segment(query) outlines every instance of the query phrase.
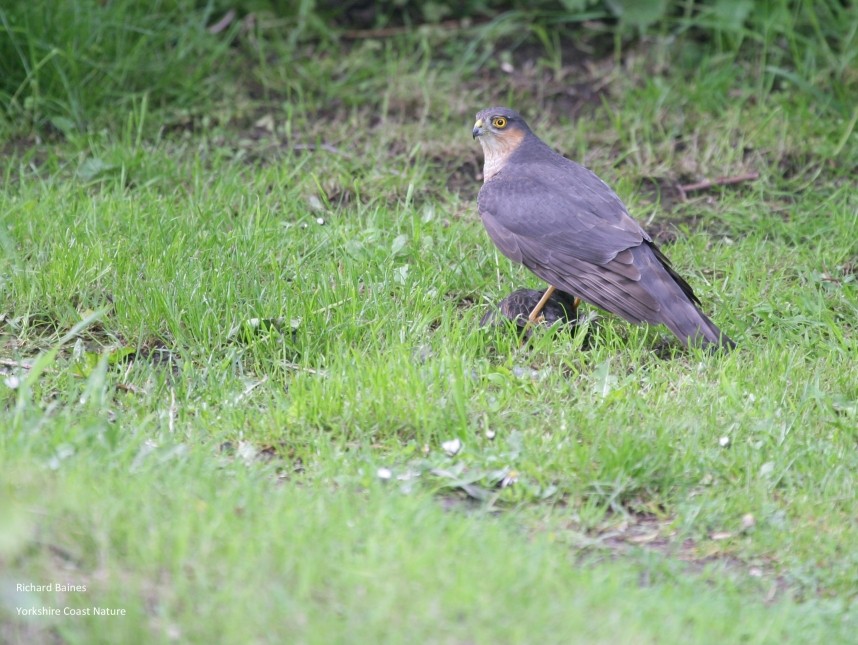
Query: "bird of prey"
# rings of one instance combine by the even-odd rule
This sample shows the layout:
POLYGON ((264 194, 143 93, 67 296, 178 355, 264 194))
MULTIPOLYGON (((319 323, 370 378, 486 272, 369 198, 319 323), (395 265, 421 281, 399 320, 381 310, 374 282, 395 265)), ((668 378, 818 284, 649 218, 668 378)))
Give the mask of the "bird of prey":
POLYGON ((666 325, 685 345, 730 349, 736 344, 698 309, 699 301, 688 284, 675 270, 611 188, 591 171, 555 152, 532 132, 519 113, 509 108, 493 107, 478 112, 472 134, 479 139, 484 153, 484 183, 478 194, 478 211, 490 237, 505 256, 524 265, 550 285, 528 318, 535 323, 542 308, 557 288, 632 322, 666 325))

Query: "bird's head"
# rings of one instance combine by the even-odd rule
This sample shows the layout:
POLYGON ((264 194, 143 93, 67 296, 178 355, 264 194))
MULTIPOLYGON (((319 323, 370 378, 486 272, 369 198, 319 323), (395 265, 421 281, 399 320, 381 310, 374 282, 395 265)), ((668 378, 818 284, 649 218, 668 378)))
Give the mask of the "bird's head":
POLYGON ((519 113, 509 108, 503 107, 493 107, 480 111, 476 116, 476 121, 472 132, 474 139, 479 137, 483 146, 495 140, 502 140, 519 139, 529 132, 529 128, 519 113))
POLYGON ((472 132, 474 139, 479 138, 485 157, 484 180, 488 180, 503 168, 509 156, 514 152, 529 133, 530 129, 518 112, 509 108, 501 107, 493 107, 480 111, 476 116, 476 120, 472 132))

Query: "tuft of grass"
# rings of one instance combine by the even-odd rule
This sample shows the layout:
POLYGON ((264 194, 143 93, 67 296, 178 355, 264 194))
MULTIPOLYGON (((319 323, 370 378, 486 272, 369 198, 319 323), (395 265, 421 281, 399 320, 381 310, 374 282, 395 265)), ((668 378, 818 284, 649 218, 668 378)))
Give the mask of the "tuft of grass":
POLYGON ((108 125, 116 128, 116 121, 104 123, 105 114, 122 114, 143 97, 159 106, 180 105, 186 109, 201 106, 216 93, 219 68, 229 61, 229 46, 236 33, 235 27, 219 34, 207 33, 206 26, 212 19, 210 8, 200 11, 192 0, 161 1, 144 5, 130 0, 121 0, 107 4, 93 0, 59 4, 41 1, 30 3, 17 3, 0 10, 0 99, 2 123, 19 131, 24 123, 40 131, 52 129, 67 137, 108 125))

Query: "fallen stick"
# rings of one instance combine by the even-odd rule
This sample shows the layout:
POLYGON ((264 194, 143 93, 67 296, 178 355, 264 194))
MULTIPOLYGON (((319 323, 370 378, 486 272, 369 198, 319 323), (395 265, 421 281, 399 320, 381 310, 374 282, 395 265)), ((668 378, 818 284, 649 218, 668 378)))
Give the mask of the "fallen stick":
POLYGON ((716 186, 732 185, 755 180, 759 178, 759 173, 755 172, 745 174, 727 177, 722 177, 711 180, 705 180, 691 184, 681 185, 677 187, 680 193, 684 193, 711 189, 716 186))

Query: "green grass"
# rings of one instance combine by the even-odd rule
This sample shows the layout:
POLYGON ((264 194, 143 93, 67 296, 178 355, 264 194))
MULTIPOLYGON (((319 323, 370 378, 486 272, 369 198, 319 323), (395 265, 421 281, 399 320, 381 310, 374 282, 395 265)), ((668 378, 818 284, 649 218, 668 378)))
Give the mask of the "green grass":
MULTIPOLYGON (((649 38, 584 65, 562 37, 547 51, 531 44, 506 54, 497 36, 515 34, 512 18, 461 32, 422 31, 382 40, 299 42, 274 22, 238 39, 232 51, 210 42, 199 64, 207 92, 191 97, 182 82, 141 83, 141 92, 80 95, 81 127, 58 128, 46 101, 26 115, 6 105, 0 195, 0 640, 7 642, 751 642, 849 642, 856 630, 858 434, 858 200, 855 193, 856 142, 855 81, 847 62, 855 31, 844 19, 843 42, 821 41, 795 27, 791 46, 753 39, 727 50, 685 38, 649 38), (705 309, 741 346, 727 357, 660 349, 667 330, 632 326, 607 314, 589 324, 590 339, 543 329, 523 348, 509 328, 477 329, 487 305, 539 280, 495 252, 474 210, 481 156, 469 133, 476 109, 500 102, 520 108, 539 134, 613 184, 640 222, 676 238, 662 248, 703 299, 705 309), (16 607, 124 608, 118 617, 20 617, 16 607), (675 199, 675 185, 753 171, 758 180, 675 199), (21 592, 16 584, 86 584, 86 593, 21 592), (598 89, 591 99, 566 93, 571 82, 598 89), (803 81, 788 88, 775 64, 803 81), (442 445, 455 438, 464 446, 450 457, 442 445), (508 57, 516 70, 511 77, 497 68, 508 57), (230 51, 225 67, 206 65, 230 51)), ((72 111, 73 98, 54 86, 51 100, 72 111)), ((178 77, 182 57, 160 61, 178 77)), ((115 65, 135 67, 127 52, 115 65)))

